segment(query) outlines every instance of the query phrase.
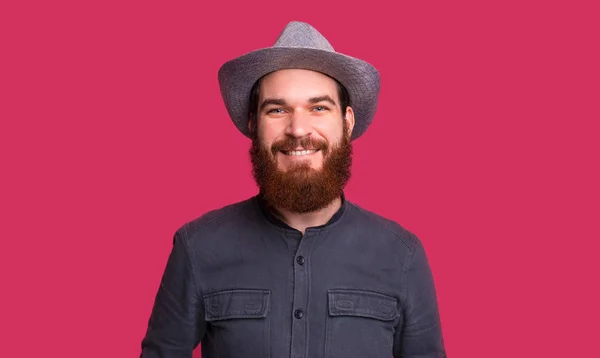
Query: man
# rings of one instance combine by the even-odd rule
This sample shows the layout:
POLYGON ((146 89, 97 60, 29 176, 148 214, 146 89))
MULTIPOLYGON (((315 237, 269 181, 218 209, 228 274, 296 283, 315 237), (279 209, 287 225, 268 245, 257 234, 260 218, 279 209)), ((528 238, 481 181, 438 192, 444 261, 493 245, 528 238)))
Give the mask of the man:
POLYGON ((379 357, 429 358, 446 357, 433 279, 424 250, 418 238, 395 222, 363 209, 345 198, 343 189, 350 176, 351 142, 365 132, 375 113, 380 82, 378 71, 366 62, 335 52, 327 40, 315 29, 306 23, 292 22, 286 26, 273 47, 254 51, 224 64, 219 71, 221 92, 229 114, 238 129, 252 140, 250 152, 254 177, 260 189, 256 196, 212 211, 182 226, 177 232, 142 344, 142 358, 168 358, 191 357, 193 349, 200 343, 203 356, 224 358, 379 357))

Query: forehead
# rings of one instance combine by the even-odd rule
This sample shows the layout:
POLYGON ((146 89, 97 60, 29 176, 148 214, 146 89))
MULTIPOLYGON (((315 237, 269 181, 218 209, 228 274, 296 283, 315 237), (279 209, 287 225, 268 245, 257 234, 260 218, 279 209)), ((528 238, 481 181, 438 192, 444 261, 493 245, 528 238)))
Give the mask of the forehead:
POLYGON ((316 96, 329 95, 333 98, 337 92, 337 84, 331 77, 315 71, 300 69, 287 69, 274 72, 267 75, 263 78, 260 88, 260 98, 268 97, 291 98, 308 98, 316 96))

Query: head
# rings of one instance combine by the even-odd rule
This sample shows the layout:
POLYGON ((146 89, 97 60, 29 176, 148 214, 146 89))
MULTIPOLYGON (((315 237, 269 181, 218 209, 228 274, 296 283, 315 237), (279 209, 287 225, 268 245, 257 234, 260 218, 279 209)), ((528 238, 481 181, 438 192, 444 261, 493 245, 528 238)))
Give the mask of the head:
POLYGON ((286 210, 299 213, 313 212, 325 207, 340 195, 350 177, 352 147, 350 138, 354 124, 354 114, 350 105, 347 91, 338 81, 322 73, 300 69, 285 69, 268 74, 255 83, 251 94, 248 126, 251 134, 252 144, 250 152, 254 178, 269 203, 286 210))

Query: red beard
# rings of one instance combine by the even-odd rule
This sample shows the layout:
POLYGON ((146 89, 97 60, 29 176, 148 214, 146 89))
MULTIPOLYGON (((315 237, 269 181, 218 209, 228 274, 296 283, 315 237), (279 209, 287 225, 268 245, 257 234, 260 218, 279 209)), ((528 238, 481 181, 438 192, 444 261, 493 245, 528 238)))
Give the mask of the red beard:
POLYGON ((268 204, 296 213, 305 213, 314 212, 326 207, 335 199, 340 196, 351 175, 352 151, 352 144, 348 135, 344 136, 338 145, 331 147, 324 141, 319 141, 309 138, 298 139, 289 137, 285 140, 273 144, 270 150, 261 146, 255 134, 253 135, 250 153, 254 178, 268 204), (277 152, 284 150, 293 150, 299 146, 304 148, 319 149, 324 157, 321 169, 311 168, 309 163, 299 163, 283 171, 279 169, 276 159, 277 152))

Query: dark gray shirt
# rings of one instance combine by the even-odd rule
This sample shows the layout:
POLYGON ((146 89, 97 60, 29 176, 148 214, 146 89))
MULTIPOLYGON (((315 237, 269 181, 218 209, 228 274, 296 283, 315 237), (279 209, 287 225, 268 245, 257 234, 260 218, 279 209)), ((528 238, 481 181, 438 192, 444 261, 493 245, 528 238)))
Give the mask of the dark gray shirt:
POLYGON ((173 246, 157 293, 145 336, 142 341, 142 358, 175 358, 192 357, 192 351, 200 342, 203 357, 218 358, 317 358, 324 357, 357 358, 374 357, 434 358, 446 357, 433 278, 423 246, 418 238, 395 222, 362 208, 343 197, 342 207, 326 225, 307 228, 304 235, 271 215, 260 195, 207 213, 183 225, 175 234, 173 246))

